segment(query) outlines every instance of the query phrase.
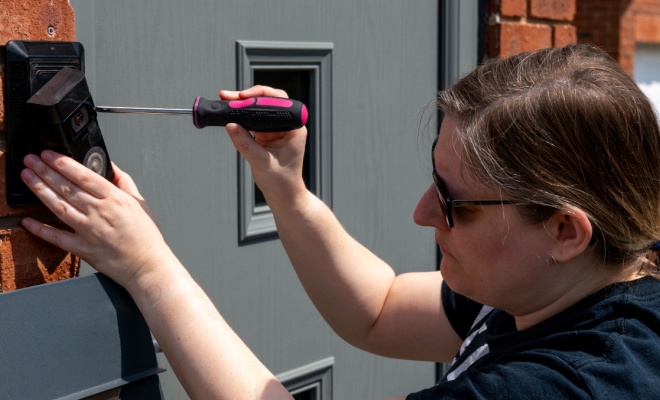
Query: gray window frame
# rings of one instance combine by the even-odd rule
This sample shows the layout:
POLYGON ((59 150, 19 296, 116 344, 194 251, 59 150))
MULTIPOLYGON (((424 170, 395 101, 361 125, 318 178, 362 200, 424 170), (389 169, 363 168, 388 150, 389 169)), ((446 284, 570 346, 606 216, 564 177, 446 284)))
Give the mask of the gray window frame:
POLYGON ((332 400, 333 393, 332 390, 332 371, 335 360, 333 356, 314 362, 278 375, 277 378, 286 388, 292 395, 294 395, 313 388, 317 388, 319 395, 316 400, 332 400))
MULTIPOLYGON (((324 42, 241 41, 237 41, 237 87, 241 89, 254 85, 254 70, 271 69, 304 70, 310 72, 312 83, 311 103, 308 107, 314 107, 315 123, 308 127, 308 137, 312 140, 310 148, 312 152, 314 169, 312 178, 316 184, 315 194, 331 207, 332 199, 332 94, 332 58, 333 44, 324 42)), ((253 242, 276 238, 277 234, 274 218, 268 206, 258 206, 254 204, 254 185, 249 164, 238 154, 238 180, 239 244, 247 244, 253 242)))

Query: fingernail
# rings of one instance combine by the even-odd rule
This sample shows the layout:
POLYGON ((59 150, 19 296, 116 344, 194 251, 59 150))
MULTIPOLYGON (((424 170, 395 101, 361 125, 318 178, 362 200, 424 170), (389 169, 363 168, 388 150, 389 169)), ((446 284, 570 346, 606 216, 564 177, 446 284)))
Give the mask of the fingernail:
POLYGON ((44 150, 41 154, 42 159, 48 161, 52 160, 54 158, 54 154, 52 151, 48 150, 44 150))
POLYGON ((36 176, 34 172, 30 169, 23 169, 20 174, 23 181, 27 182, 33 180, 36 176))
POLYGON ((29 218, 23 218, 21 221, 22 225, 26 228, 28 228, 28 229, 34 225, 34 222, 29 218))
POLYGON ((35 165, 38 161, 38 157, 36 155, 32 154, 28 154, 24 159, 24 164, 29 167, 31 167, 35 165))

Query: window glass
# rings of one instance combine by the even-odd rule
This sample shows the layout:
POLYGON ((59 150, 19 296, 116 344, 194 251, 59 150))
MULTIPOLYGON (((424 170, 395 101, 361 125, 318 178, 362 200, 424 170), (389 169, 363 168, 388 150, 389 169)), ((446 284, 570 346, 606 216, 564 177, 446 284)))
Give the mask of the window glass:
POLYGON ((302 391, 291 395, 296 400, 316 400, 320 397, 318 397, 318 393, 316 389, 316 387, 314 387, 307 390, 302 391))

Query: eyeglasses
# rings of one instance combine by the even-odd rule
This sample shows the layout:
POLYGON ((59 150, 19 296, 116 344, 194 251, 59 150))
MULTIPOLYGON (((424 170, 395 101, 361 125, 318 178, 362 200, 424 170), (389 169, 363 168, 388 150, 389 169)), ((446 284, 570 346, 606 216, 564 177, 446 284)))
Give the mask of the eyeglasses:
MULTIPOLYGON (((434 157, 432 152, 433 168, 432 175, 439 202, 442 211, 445 216, 446 222, 449 228, 453 228, 454 224, 452 210, 454 208, 458 208, 479 205, 492 205, 515 204, 519 204, 519 202, 508 200, 452 200, 449 196, 446 187, 444 183, 437 173, 435 167, 434 157)), ((432 146, 432 151, 434 151, 437 141, 437 137, 432 146)))

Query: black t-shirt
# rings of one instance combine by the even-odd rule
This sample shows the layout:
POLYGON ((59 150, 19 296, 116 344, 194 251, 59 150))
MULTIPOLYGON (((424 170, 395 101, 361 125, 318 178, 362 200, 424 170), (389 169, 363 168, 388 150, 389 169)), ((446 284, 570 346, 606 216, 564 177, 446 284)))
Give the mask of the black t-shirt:
POLYGON ((436 386, 408 396, 407 400, 430 399, 578 399, 660 399, 660 281, 650 276, 630 282, 613 284, 582 300, 568 309, 526 330, 517 331, 513 317, 503 311, 481 305, 453 292, 443 283, 443 305, 451 324, 464 341, 448 372, 436 386))

